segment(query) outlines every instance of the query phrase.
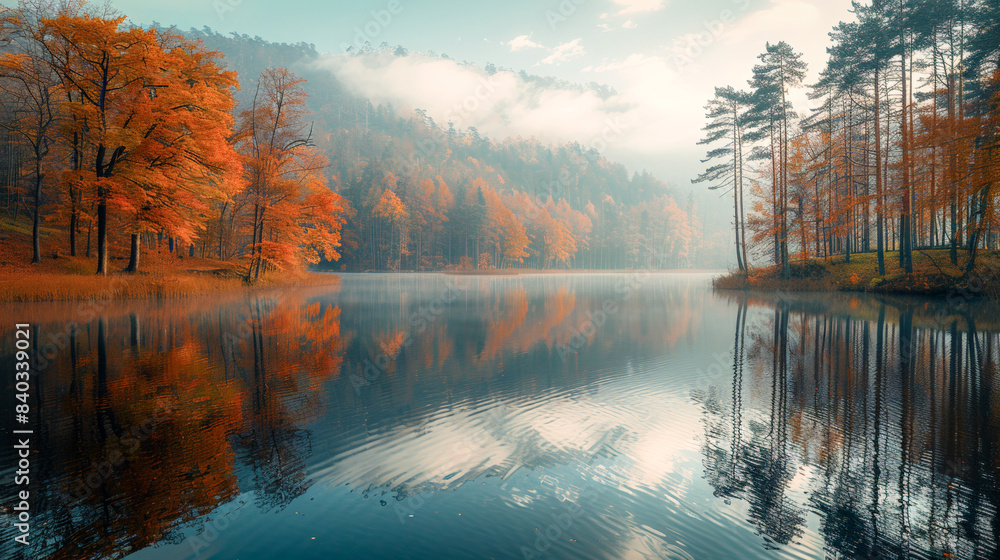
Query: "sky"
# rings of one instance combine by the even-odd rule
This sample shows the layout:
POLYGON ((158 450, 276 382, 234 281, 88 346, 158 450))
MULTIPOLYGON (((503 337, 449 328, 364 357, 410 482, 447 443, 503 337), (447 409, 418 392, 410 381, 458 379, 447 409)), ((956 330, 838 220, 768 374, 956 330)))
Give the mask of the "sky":
MULTIPOLYGON (((324 56, 319 63, 359 94, 368 96, 374 102, 423 109, 438 123, 453 122, 461 128, 472 126, 494 139, 535 136, 546 142, 576 141, 596 148, 633 171, 647 170, 684 191, 703 168, 704 146, 697 146, 705 120, 704 107, 717 85, 743 88, 767 42, 788 41, 809 65, 808 83, 814 81, 825 64, 830 30, 839 22, 852 19, 849 0, 515 0, 468 2, 453 0, 284 0, 280 3, 257 0, 114 0, 110 2, 136 24, 160 23, 186 29, 208 27, 222 33, 236 32, 276 42, 311 42, 324 56), (347 48, 364 44, 402 46, 411 53, 404 58, 386 54, 344 55, 347 48), (615 93, 609 96, 578 86, 593 83, 611 87, 615 93), (483 69, 488 63, 503 69, 490 76, 483 69), (557 80, 522 79, 520 72, 557 80)), ((804 88, 791 96, 801 114, 810 109, 804 88)))

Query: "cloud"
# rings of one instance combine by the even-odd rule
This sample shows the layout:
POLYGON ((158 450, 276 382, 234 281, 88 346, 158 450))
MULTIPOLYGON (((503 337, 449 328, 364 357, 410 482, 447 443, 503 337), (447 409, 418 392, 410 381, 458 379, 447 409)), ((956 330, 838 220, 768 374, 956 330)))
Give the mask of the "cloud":
POLYGON ((614 3, 624 7, 618 13, 618 15, 623 15, 637 13, 656 11, 662 10, 666 4, 666 0, 613 0, 614 3))
POLYGON ((584 56, 586 51, 582 44, 582 37, 566 43, 564 43, 553 48, 549 48, 532 40, 529 35, 521 35, 507 42, 501 42, 501 44, 509 47, 511 53, 531 49, 541 49, 549 52, 550 55, 541 60, 539 64, 553 64, 569 61, 584 56))
POLYGON ((570 42, 561 44, 553 49, 551 54, 540 62, 542 64, 553 64, 561 62, 566 62, 584 56, 586 52, 585 48, 581 45, 582 39, 578 38, 570 42))
MULTIPOLYGON (((535 137, 544 142, 559 143, 577 141, 588 146, 607 126, 608 120, 621 124, 623 135, 607 145, 606 155, 637 170, 645 168, 684 183, 704 169, 699 162, 705 147, 697 145, 704 123, 704 105, 718 85, 729 85, 744 89, 766 41, 787 40, 811 64, 806 83, 812 83, 826 61, 827 32, 836 21, 849 16, 850 0, 770 0, 741 9, 736 3, 733 21, 716 34, 715 18, 695 21, 672 37, 657 39, 659 46, 604 59, 586 36, 547 50, 526 49, 547 58, 538 69, 555 69, 554 65, 572 59, 582 67, 572 70, 581 83, 595 82, 612 85, 618 93, 603 97, 589 89, 570 87, 550 79, 525 78, 514 72, 501 71, 492 76, 474 66, 417 54, 399 59, 385 54, 325 57, 323 63, 348 89, 377 103, 391 103, 398 108, 423 109, 440 124, 453 120, 459 128, 475 127, 498 142, 507 137, 535 137), (489 96, 481 100, 473 96, 485 79, 491 86, 489 96), (476 108, 472 111, 454 111, 465 104, 476 108), (679 58, 691 63, 678 65, 679 58)), ((799 87, 791 95, 798 111, 806 115, 811 104, 799 87)), ((639 17, 605 20, 611 30, 621 29, 621 22, 639 17)), ((505 52, 518 41, 517 37, 501 47, 505 52)), ((596 27, 592 36, 604 36, 596 27)))
POLYGON ((622 27, 626 29, 633 29, 639 26, 631 20, 628 20, 622 24, 622 27))
POLYGON ((532 40, 529 35, 521 35, 507 42, 501 42, 501 44, 509 47, 511 52, 516 52, 529 49, 547 49, 542 45, 532 40))
MULTIPOLYGON (((625 94, 601 95, 594 90, 546 78, 526 76, 517 72, 501 70, 491 75, 476 66, 422 54, 397 57, 385 52, 356 55, 327 54, 316 64, 332 73, 351 93, 369 98, 375 104, 391 104, 399 109, 422 109, 438 124, 454 123, 457 128, 475 127, 482 133, 498 141, 510 137, 534 137, 545 143, 576 142, 611 153, 628 145, 633 128, 651 120, 625 94)), ((661 129, 641 133, 644 138, 664 138, 661 129)), ((665 123, 662 119, 655 119, 661 128, 665 123)), ((655 94, 662 98, 662 89, 655 94)))
POLYGON ((369 53, 362 55, 326 55, 319 64, 334 74, 346 89, 377 104, 391 104, 398 109, 421 109, 443 127, 450 121, 458 128, 476 127, 481 133, 497 141, 512 137, 536 138, 542 142, 556 144, 576 142, 596 149, 636 170, 658 166, 676 166, 688 161, 696 162, 703 149, 695 145, 703 123, 703 106, 707 98, 705 93, 678 73, 668 57, 636 53, 620 60, 607 60, 588 69, 595 82, 619 84, 617 93, 602 95, 592 89, 547 78, 525 76, 518 72, 501 70, 491 76, 477 66, 420 54, 397 58, 390 53, 369 53))

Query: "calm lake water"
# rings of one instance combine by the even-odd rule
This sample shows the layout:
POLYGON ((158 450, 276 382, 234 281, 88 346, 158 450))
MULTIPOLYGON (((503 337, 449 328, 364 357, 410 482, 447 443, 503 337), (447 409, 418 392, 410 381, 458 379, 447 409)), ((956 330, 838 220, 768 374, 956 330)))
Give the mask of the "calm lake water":
POLYGON ((998 537, 1000 402, 995 396, 1000 347, 1000 314, 994 306, 953 297, 946 301, 842 295, 754 295, 713 292, 708 274, 597 274, 484 278, 435 275, 344 275, 338 287, 163 303, 6 305, 0 354, 4 370, 1 558, 241 559, 565 559, 996 558, 998 537), (14 544, 12 435, 13 323, 31 321, 41 350, 34 390, 30 547, 14 544))

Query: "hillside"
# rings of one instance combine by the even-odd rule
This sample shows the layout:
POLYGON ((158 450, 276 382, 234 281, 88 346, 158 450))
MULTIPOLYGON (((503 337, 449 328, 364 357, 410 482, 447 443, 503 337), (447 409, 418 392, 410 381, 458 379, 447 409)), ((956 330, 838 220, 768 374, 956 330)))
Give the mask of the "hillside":
MULTIPOLYGON (((482 264, 497 267, 616 269, 629 268, 698 268, 725 267, 725 233, 703 232, 699 210, 692 200, 678 198, 666 184, 647 173, 629 175, 625 167, 578 143, 551 147, 531 138, 490 139, 474 129, 457 129, 449 123, 435 123, 420 110, 376 105, 354 94, 331 73, 317 66, 322 57, 310 44, 277 44, 245 36, 224 36, 207 29, 187 33, 226 55, 223 63, 238 73, 242 89, 236 96, 241 109, 253 103, 256 76, 269 67, 286 67, 305 80, 314 127, 314 140, 331 160, 332 187, 349 201, 353 212, 345 224, 341 261, 324 266, 342 270, 431 269, 482 264), (384 196, 387 189, 397 196, 384 196)), ((377 51, 367 49, 352 56, 409 56, 405 49, 384 47, 377 51)), ((490 67, 489 72, 509 71, 490 67)))

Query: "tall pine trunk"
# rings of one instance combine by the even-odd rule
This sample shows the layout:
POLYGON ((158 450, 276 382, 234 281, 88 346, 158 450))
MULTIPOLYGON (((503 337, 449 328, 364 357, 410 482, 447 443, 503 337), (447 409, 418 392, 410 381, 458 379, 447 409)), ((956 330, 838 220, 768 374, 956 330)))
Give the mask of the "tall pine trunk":
POLYGON ((908 110, 907 63, 907 55, 905 29, 901 29, 900 36, 903 46, 900 56, 901 84, 902 91, 901 98, 902 107, 901 118, 901 143, 903 196, 900 220, 899 239, 900 254, 899 259, 900 267, 908 274, 913 274, 911 220, 912 208, 912 189, 910 173, 910 151, 911 145, 909 135, 908 110))
POLYGON ((876 64, 875 73, 874 115, 875 119, 875 159, 877 204, 876 205, 877 251, 878 273, 880 277, 884 277, 886 273, 885 260, 885 230, 884 217, 885 205, 883 179, 883 167, 881 134, 882 130, 880 97, 881 87, 878 68, 876 64))

